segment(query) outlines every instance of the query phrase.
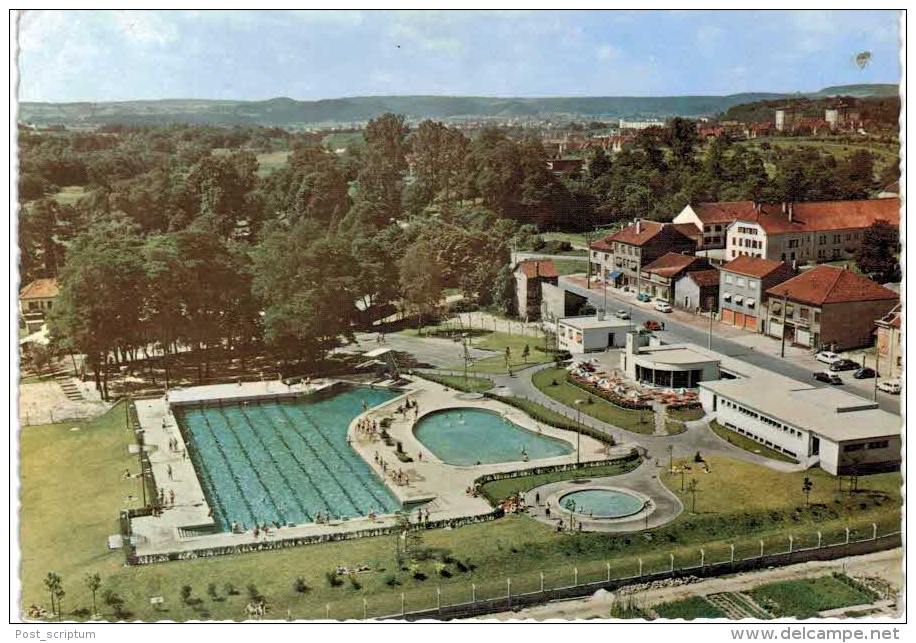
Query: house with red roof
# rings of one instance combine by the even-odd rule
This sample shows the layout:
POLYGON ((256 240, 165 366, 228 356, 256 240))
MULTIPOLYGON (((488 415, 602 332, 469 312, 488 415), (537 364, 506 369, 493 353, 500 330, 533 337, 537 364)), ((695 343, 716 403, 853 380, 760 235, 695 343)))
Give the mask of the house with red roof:
POLYGON ((768 260, 743 254, 720 267, 719 302, 720 320, 725 323, 756 332, 762 332, 763 317, 761 315, 767 290, 793 277, 795 273, 791 266, 783 262, 768 260))
POLYGON ((861 244, 865 230, 879 220, 898 227, 900 222, 900 198, 884 198, 859 200, 770 204, 747 202, 736 202, 730 206, 736 214, 735 221, 728 226, 726 237, 726 259, 732 259, 744 255, 797 264, 826 262, 852 258, 861 244))
POLYGON ((45 323, 46 316, 51 310, 59 294, 59 288, 57 280, 53 278, 41 278, 31 282, 21 289, 19 297, 19 327, 29 334, 39 331, 45 323))
POLYGON ((559 274, 554 263, 549 260, 529 259, 518 262, 514 269, 516 285, 517 308, 519 317, 525 321, 534 321, 540 319, 541 315, 542 293, 542 288, 541 284, 546 283, 557 287, 559 274))
POLYGON ((706 312, 718 310, 720 282, 720 274, 717 268, 686 272, 676 280, 674 287, 674 296, 672 304, 677 307, 693 312, 706 312))
POLYGON ((738 201, 736 202, 707 202, 687 205, 671 222, 675 224, 693 224, 698 228, 701 234, 701 239, 698 248, 702 250, 720 248, 725 248, 726 242, 726 233, 728 226, 743 214, 753 213, 754 203, 750 201, 738 201))
POLYGON ((819 265, 767 290, 766 315, 766 333, 774 337, 785 337, 786 341, 799 346, 814 348, 829 347, 833 350, 845 350, 873 345, 874 341, 875 320, 884 317, 898 305, 899 297, 897 293, 851 270, 827 265, 819 265))
POLYGON ((651 297, 672 303, 675 283, 682 275, 695 271, 708 270, 712 267, 707 259, 688 254, 669 252, 644 267, 641 271, 641 278, 638 291, 651 297))
POLYGON ((696 249, 696 240, 685 234, 673 224, 640 219, 628 226, 590 245, 590 260, 593 274, 597 274, 616 287, 627 287, 638 288, 643 267, 648 265, 666 253, 693 253, 696 249))
POLYGON ((898 303, 890 312, 875 321, 876 327, 876 347, 878 355, 878 370, 884 377, 899 378, 902 372, 902 358, 903 354, 901 338, 902 312, 902 306, 898 303))

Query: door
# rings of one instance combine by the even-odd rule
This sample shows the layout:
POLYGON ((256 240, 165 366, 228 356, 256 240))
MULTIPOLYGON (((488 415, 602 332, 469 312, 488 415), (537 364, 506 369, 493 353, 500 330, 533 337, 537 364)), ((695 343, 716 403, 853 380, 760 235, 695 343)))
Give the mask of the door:
POLYGON ((689 296, 685 296, 684 301, 684 308, 688 310, 691 310, 692 308, 691 304, 691 300, 689 296))
POLYGON ((730 324, 734 324, 734 311, 730 309, 724 308, 722 310, 722 322, 730 324))
POLYGON ((741 312, 735 312, 734 324, 739 327, 743 327, 745 322, 745 314, 741 312))
POLYGON ((615 345, 614 341, 615 335, 614 333, 608 333, 608 345, 607 343, 608 348, 613 348, 615 345))
POLYGON ((748 330, 757 331, 757 320, 756 316, 746 315, 745 318, 744 328, 748 330))

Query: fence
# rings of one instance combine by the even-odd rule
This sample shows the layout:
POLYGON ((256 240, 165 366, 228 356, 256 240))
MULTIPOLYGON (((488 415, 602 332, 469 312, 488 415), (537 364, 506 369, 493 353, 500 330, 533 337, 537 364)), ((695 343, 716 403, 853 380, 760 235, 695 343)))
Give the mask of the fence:
POLYGON ((313 606, 304 614, 290 614, 290 618, 343 620, 352 619, 446 620, 481 616, 559 600, 588 596, 600 589, 611 591, 627 586, 640 586, 671 579, 712 577, 810 561, 829 560, 901 547, 899 523, 883 527, 888 530, 885 534, 876 523, 852 527, 790 535, 770 536, 763 539, 737 539, 733 543, 718 542, 689 549, 682 547, 670 553, 661 551, 604 561, 596 560, 571 563, 566 568, 546 567, 544 571, 475 583, 448 582, 437 586, 401 591, 313 606))

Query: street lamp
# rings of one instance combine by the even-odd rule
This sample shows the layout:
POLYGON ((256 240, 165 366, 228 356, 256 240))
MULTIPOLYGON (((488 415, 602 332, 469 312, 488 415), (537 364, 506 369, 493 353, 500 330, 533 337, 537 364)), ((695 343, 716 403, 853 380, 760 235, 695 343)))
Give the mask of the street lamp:
POLYGON ((575 402, 577 413, 576 425, 577 429, 576 454, 576 463, 579 464, 580 462, 580 448, 581 426, 581 404, 586 401, 583 399, 576 399, 575 402))

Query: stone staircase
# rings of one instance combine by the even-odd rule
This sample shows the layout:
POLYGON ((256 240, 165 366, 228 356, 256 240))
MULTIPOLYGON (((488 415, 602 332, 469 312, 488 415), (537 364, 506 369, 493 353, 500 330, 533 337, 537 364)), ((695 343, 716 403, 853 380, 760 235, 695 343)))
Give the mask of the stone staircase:
POLYGON ((77 402, 81 401, 85 401, 85 397, 73 380, 74 379, 70 374, 65 371, 59 371, 56 373, 52 374, 53 379, 56 381, 63 391, 68 400, 77 402))

